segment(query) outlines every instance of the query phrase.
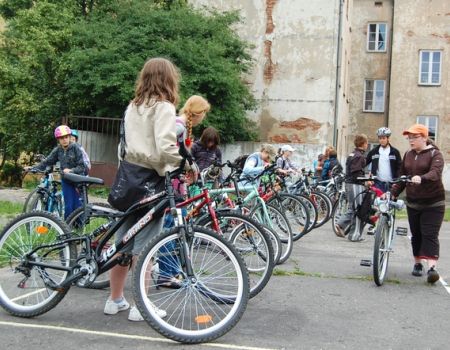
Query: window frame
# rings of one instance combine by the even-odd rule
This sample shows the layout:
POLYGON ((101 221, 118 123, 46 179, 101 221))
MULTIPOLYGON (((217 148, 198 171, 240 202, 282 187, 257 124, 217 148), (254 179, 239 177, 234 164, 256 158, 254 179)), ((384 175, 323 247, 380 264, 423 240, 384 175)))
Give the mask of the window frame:
POLYGON ((382 79, 364 79, 364 83, 363 104, 363 112, 370 113, 384 113, 386 105, 385 106, 386 98, 386 80, 382 79), (383 83, 383 106, 382 110, 377 110, 371 109, 373 110, 367 110, 366 107, 366 103, 367 85, 367 81, 373 81, 374 83, 374 88, 372 91, 372 107, 376 106, 375 105, 375 101, 374 97, 376 92, 376 82, 378 81, 382 81, 383 83))
POLYGON ((388 30, 388 24, 384 22, 369 22, 367 26, 366 48, 366 51, 369 52, 381 53, 385 53, 387 52, 389 31, 388 30), (385 31, 385 43, 384 48, 383 50, 377 49, 379 41, 378 40, 379 35, 380 31, 379 30, 379 26, 380 24, 385 25, 386 30, 385 31), (376 25, 375 38, 375 49, 373 49, 373 50, 369 48, 370 38, 370 26, 372 25, 376 25))
POLYGON ((425 49, 423 50, 419 50, 419 68, 418 81, 418 85, 425 86, 439 86, 441 85, 442 73, 442 61, 443 51, 441 50, 431 50, 425 49), (432 78, 433 70, 432 72, 433 60, 434 54, 436 53, 438 52, 440 53, 439 68, 439 80, 436 84, 432 82, 432 78), (430 60, 428 64, 429 64, 427 75, 427 82, 422 82, 421 79, 422 71, 423 53, 426 53, 427 51, 430 55, 430 60))
POLYGON ((421 124, 425 125, 430 131, 430 118, 435 118, 436 122, 435 133, 434 138, 430 137, 430 135, 429 134, 429 138, 433 140, 435 142, 437 142, 438 137, 439 123, 439 116, 437 115, 418 115, 416 118, 416 120, 417 124, 421 124), (419 120, 421 118, 425 118, 425 123, 419 120))

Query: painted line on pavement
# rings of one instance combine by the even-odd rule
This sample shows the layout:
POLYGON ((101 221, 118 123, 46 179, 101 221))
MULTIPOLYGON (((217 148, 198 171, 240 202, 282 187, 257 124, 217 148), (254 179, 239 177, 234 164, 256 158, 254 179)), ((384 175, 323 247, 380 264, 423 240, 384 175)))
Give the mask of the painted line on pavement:
POLYGON ((15 298, 11 299, 11 301, 15 301, 26 298, 30 296, 41 292, 46 290, 46 288, 42 288, 42 289, 37 290, 23 295, 15 298))
MULTIPOLYGON (((174 341, 169 339, 152 337, 136 335, 120 334, 108 332, 100 331, 95 331, 84 329, 66 327, 47 325, 42 325, 22 323, 0 321, 0 325, 8 326, 12 327, 31 328, 53 330, 67 332, 87 334, 120 338, 142 340, 153 342, 159 342, 170 343, 179 344, 174 341)), ((196 345, 228 349, 245 350, 275 350, 275 349, 244 346, 228 344, 216 343, 202 343, 196 345)))
POLYGON ((450 295, 450 287, 445 280, 441 277, 439 281, 440 281, 441 284, 446 290, 450 295))

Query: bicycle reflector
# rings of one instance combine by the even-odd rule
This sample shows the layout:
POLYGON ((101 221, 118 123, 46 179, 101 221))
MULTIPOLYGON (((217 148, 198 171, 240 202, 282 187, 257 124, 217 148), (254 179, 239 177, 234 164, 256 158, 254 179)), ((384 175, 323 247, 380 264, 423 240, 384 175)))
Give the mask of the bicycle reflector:
POLYGON ((209 315, 200 315, 196 317, 195 316, 195 321, 199 324, 203 324, 208 323, 212 321, 212 317, 209 315))
POLYGON ((40 225, 35 228, 36 233, 42 235, 47 234, 49 230, 47 227, 40 225))

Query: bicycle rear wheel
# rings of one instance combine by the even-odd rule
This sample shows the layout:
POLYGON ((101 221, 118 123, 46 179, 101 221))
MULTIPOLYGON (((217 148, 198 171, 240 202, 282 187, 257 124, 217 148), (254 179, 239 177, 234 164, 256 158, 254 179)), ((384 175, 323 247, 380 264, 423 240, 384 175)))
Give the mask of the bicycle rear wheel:
POLYGON ((246 265, 242 258, 230 242, 219 236, 213 231, 194 225, 191 233, 186 234, 187 244, 183 245, 180 235, 180 227, 176 227, 168 231, 163 231, 152 239, 145 247, 139 257, 136 266, 136 272, 133 278, 133 288, 136 304, 143 317, 151 327, 164 336, 182 343, 198 343, 211 341, 223 335, 236 325, 244 313, 249 298, 249 285, 246 265), (153 264, 157 262, 162 253, 171 256, 173 266, 177 268, 181 277, 179 289, 164 289, 158 282, 158 268, 153 264), (190 263, 194 273, 193 277, 187 275, 185 266, 190 263), (163 310, 167 313, 163 319, 155 312, 155 307, 163 310), (186 261, 187 256, 190 262, 186 261))
MULTIPOLYGON (((90 217, 85 217, 84 207, 80 207, 73 211, 66 221, 71 230, 72 236, 84 236, 89 234, 102 225, 114 220, 107 211, 100 211, 102 210, 92 211, 90 217)), ((94 283, 82 288, 97 289, 104 289, 110 287, 109 273, 104 273, 96 277, 94 283)), ((103 208, 111 208, 107 203, 90 203, 89 206, 97 206, 103 208)), ((107 250, 114 242, 114 236, 104 245, 103 250, 107 250)), ((77 251, 80 251, 80 247, 77 247, 77 251)), ((92 244, 96 244, 95 240, 92 244)), ((97 238, 101 240, 101 237, 97 238)))
POLYGON ((0 235, 0 305, 11 314, 22 317, 33 317, 45 313, 54 307, 63 299, 69 288, 55 290, 49 287, 49 282, 55 285, 61 284, 68 276, 70 272, 47 267, 40 267, 27 264, 26 261, 50 264, 56 267, 70 267, 76 256, 74 247, 67 243, 55 244, 61 236, 66 237, 69 233, 69 229, 65 223, 55 216, 47 212, 38 211, 20 215, 6 226, 0 235), (53 245, 38 250, 26 259, 27 254, 40 245, 53 245))
POLYGON ((387 272, 389 259, 390 247, 390 228, 387 222, 387 218, 383 215, 382 215, 378 223, 377 228, 375 234, 374 249, 373 256, 373 273, 374 281, 377 286, 381 286, 384 282, 387 272))
POLYGON ((332 217, 332 226, 333 232, 338 236, 338 232, 336 226, 339 220, 342 216, 343 215, 348 212, 348 202, 345 194, 344 193, 340 193, 338 199, 335 203, 333 208, 332 217))

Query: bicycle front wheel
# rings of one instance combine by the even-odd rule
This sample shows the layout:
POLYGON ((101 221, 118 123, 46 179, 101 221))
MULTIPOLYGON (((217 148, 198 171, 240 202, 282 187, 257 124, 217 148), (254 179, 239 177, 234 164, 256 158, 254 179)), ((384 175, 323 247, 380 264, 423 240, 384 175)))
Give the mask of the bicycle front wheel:
POLYGON ((389 259, 390 247, 390 229, 388 224, 386 216, 382 215, 378 223, 377 228, 375 234, 374 249, 373 256, 373 274, 374 280, 377 286, 381 286, 383 283, 387 274, 388 263, 389 259))
POLYGON ((55 244, 61 236, 66 237, 69 233, 69 229, 65 223, 50 213, 34 211, 34 212, 22 214, 8 224, 0 235, 0 305, 12 315, 23 317, 33 317, 45 313, 57 305, 65 295, 69 288, 59 289, 49 288, 50 283, 54 286, 60 285, 68 276, 70 272, 54 268, 61 267, 70 267, 76 255, 74 247, 67 243, 55 244), (54 267, 45 267, 33 265, 33 262, 48 264, 54 267), (43 245, 47 246, 38 250, 28 257, 27 256, 33 249, 43 245))
POLYGON ((151 240, 144 248, 137 261, 133 282, 133 288, 136 304, 143 317, 151 327, 164 336, 182 343, 198 343, 211 341, 223 335, 236 325, 244 313, 249 297, 249 284, 247 268, 242 258, 230 242, 219 236, 213 231, 197 226, 193 226, 192 232, 186 235, 186 245, 182 240, 183 235, 178 227, 162 232, 151 240), (159 284, 158 260, 163 255, 171 260, 172 266, 178 270, 180 284, 178 289, 166 289, 163 284, 159 284), (188 275, 186 266, 192 266, 193 276, 188 275), (161 310, 165 312, 166 316, 162 317, 161 310), (161 309, 158 314, 156 308, 161 309))

